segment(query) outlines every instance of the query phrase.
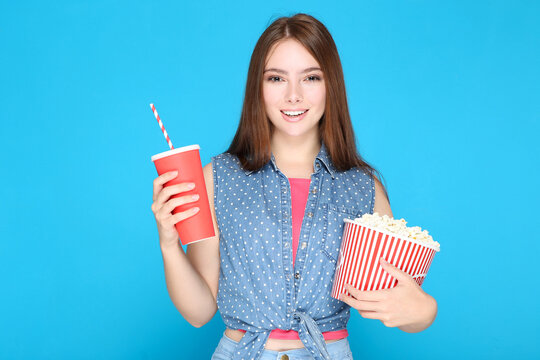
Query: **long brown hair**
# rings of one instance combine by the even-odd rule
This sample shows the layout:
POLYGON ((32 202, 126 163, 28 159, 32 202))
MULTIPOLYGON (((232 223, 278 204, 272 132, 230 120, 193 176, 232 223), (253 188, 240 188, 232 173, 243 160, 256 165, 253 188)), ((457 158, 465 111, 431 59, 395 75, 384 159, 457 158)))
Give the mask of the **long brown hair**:
MULTIPOLYGON (((227 152, 237 156, 245 170, 256 171, 270 161, 272 125, 267 117, 264 105, 262 89, 263 73, 267 56, 273 45, 282 40, 293 38, 302 44, 318 62, 324 75, 326 91, 326 104, 324 113, 319 122, 319 140, 324 142, 335 168, 339 171, 345 171, 354 167, 358 167, 381 179, 381 173, 366 162, 357 151, 354 132, 350 118, 341 62, 336 46, 330 33, 322 23, 310 15, 300 13, 290 17, 281 17, 274 21, 263 33, 259 39, 253 51, 248 72, 244 101, 239 126, 227 152)), ((386 187, 382 185, 387 197, 386 187)))

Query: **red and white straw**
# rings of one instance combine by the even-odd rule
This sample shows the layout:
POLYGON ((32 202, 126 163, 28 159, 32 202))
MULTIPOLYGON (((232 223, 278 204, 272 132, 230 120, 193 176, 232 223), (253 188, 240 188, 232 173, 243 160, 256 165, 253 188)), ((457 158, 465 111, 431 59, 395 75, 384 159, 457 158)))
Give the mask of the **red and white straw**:
POLYGON ((157 112, 157 111, 152 103, 150 106, 155 116, 162 131, 169 146, 172 151, 174 148, 170 139, 157 112))

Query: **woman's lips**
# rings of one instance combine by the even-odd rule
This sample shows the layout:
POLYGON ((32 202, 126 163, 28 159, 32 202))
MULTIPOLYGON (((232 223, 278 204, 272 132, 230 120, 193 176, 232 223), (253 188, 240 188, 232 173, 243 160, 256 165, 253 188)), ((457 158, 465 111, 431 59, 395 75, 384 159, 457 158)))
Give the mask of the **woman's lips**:
POLYGON ((284 119, 285 120, 289 122, 297 122, 303 119, 306 115, 309 110, 308 108, 303 114, 296 116, 289 116, 280 111, 281 114, 284 119))

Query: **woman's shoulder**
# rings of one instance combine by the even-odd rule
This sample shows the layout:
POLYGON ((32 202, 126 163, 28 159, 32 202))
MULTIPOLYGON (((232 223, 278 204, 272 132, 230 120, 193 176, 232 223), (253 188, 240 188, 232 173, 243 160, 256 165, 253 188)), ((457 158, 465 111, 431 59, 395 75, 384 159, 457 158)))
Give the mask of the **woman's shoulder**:
POLYGON ((237 156, 232 154, 228 152, 223 152, 212 157, 212 159, 214 159, 226 162, 231 162, 240 163, 240 162, 237 156))
POLYGON ((212 159, 217 159, 225 161, 239 161, 237 156, 232 154, 228 152, 223 152, 212 157, 212 159))
POLYGON ((369 169, 361 167, 355 166, 347 170, 341 171, 337 171, 336 174, 348 180, 351 179, 355 182, 363 182, 368 185, 373 185, 374 178, 373 174, 369 169))
POLYGON ((353 167, 348 170, 337 172, 336 180, 341 181, 343 189, 355 189, 355 191, 366 194, 369 199, 374 197, 376 181, 377 181, 376 177, 371 170, 367 168, 357 167, 353 167))
POLYGON ((237 171, 241 169, 241 165, 240 161, 236 155, 231 154, 227 152, 224 152, 214 156, 211 158, 213 166, 218 170, 228 170, 237 171))

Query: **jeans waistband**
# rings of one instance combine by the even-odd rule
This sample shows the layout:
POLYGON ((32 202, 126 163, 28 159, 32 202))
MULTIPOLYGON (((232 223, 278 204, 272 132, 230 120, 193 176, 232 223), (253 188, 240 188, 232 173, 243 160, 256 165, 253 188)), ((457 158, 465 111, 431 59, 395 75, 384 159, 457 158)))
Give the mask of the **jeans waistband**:
MULTIPOLYGON (((291 360, 309 359, 313 359, 313 356, 309 350, 305 348, 301 348, 283 351, 279 351, 264 349, 260 360, 273 359, 279 359, 281 355, 288 355, 291 360)), ((350 349, 350 345, 347 337, 327 344, 325 344, 331 359, 344 359, 348 356, 353 357, 350 349)), ((224 332, 215 352, 226 356, 230 354, 232 355, 236 347, 239 342, 227 337, 224 332)))

